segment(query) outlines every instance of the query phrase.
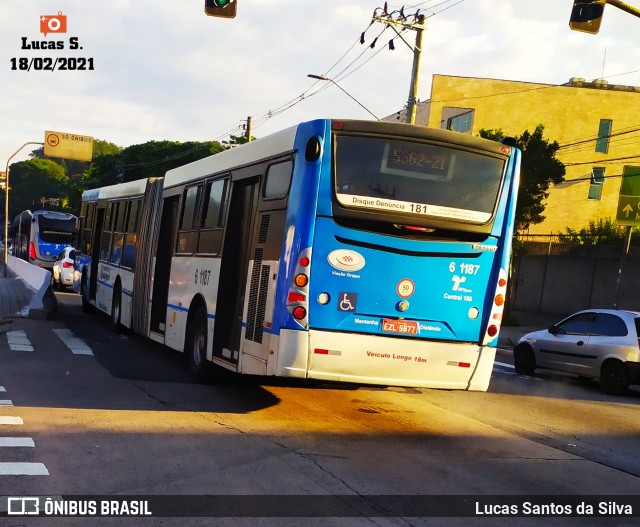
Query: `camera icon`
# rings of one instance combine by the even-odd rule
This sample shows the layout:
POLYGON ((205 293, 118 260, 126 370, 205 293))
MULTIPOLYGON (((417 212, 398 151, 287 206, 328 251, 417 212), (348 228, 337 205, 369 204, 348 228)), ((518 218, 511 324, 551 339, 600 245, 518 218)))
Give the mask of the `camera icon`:
POLYGON ((48 33, 67 33, 67 16, 63 15, 60 10, 57 15, 40 15, 40 31, 46 37, 48 33))

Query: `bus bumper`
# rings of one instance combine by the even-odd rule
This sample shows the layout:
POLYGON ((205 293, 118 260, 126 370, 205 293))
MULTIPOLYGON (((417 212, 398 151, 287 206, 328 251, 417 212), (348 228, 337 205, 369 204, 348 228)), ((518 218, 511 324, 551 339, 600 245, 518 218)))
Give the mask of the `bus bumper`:
POLYGON ((352 334, 317 330, 303 331, 282 330, 280 334, 276 376, 293 377, 364 384, 483 391, 488 389, 496 351, 494 347, 484 347, 477 344, 430 341, 374 335, 352 334))

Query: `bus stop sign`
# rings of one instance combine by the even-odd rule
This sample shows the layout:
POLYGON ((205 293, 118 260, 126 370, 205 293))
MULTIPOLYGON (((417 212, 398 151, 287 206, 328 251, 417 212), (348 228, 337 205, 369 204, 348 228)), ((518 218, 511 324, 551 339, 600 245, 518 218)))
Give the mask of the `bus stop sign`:
POLYGON ((93 137, 52 131, 45 131, 44 152, 45 156, 50 157, 76 160, 89 162, 92 160, 93 146, 93 137))
POLYGON ((616 217, 616 222, 621 225, 640 226, 640 167, 626 166, 624 168, 616 217))

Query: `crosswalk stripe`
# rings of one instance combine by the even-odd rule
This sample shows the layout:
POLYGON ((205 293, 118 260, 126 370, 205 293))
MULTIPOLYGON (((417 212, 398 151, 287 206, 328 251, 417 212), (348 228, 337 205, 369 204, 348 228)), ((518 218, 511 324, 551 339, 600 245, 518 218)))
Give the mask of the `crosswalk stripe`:
POLYGON ((31 475, 35 476, 42 475, 49 475, 48 469, 46 467, 43 463, 19 462, 0 462, 0 475, 31 475))
POLYGON ((68 329, 60 328, 56 329, 52 329, 52 330, 72 352, 72 353, 80 355, 93 355, 91 348, 86 345, 82 340, 77 337, 68 329))
POLYGON ((35 444, 32 438, 24 437, 0 437, 0 447, 35 447, 35 444))
POLYGON ((2 386, 0 386, 0 392, 6 392, 6 389, 2 386))
POLYGON ((26 335, 26 332, 23 330, 16 330, 14 331, 9 331, 6 333, 9 346, 13 351, 20 351, 33 352, 34 349, 26 335))
POLYGON ((19 417, 11 416, 0 416, 0 425, 23 425, 24 423, 23 419, 19 417))
POLYGON ((0 399, 0 406, 13 406, 13 404, 12 400, 4 399, 0 399))

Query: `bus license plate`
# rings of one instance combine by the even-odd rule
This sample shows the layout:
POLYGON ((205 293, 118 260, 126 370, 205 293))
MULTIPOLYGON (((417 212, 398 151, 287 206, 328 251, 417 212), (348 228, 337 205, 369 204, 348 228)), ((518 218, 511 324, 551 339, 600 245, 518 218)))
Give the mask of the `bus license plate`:
POLYGON ((418 333, 418 326, 417 322, 398 320, 382 319, 382 331, 386 332, 404 334, 409 334, 414 335, 418 333))

